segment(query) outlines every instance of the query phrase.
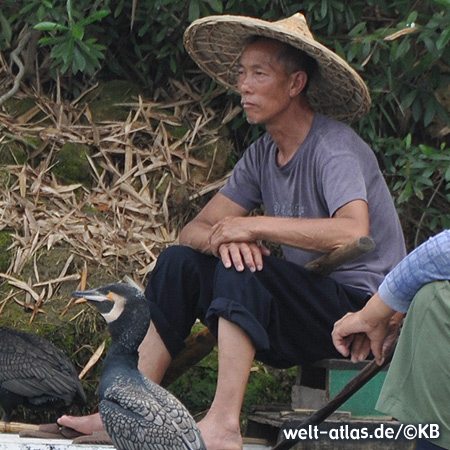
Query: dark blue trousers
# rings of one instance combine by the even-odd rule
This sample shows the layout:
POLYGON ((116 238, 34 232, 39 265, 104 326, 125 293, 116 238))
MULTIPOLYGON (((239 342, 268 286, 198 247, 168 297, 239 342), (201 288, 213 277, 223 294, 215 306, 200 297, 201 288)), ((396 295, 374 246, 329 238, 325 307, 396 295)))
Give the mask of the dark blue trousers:
POLYGON ((331 332, 335 321, 348 312, 359 310, 370 297, 366 292, 340 284, 331 278, 318 276, 293 263, 271 256, 265 257, 263 270, 254 273, 247 269, 242 272, 225 268, 219 259, 184 246, 172 246, 162 252, 149 278, 145 294, 151 305, 152 319, 172 358, 181 350, 194 322, 198 318, 217 336, 218 318, 221 317, 238 325, 248 334, 256 348, 256 359, 275 367, 284 368, 299 364, 309 363, 325 358, 337 358, 342 356, 335 350, 331 340, 331 332))

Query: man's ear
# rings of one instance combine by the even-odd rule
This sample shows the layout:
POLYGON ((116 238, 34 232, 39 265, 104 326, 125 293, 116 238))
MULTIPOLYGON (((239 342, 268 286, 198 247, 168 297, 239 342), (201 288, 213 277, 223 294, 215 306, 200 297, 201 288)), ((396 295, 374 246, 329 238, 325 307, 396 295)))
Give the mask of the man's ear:
POLYGON ((290 94, 293 98, 294 97, 298 96, 303 90, 306 85, 308 78, 306 72, 302 71, 298 71, 291 74, 291 81, 290 94))

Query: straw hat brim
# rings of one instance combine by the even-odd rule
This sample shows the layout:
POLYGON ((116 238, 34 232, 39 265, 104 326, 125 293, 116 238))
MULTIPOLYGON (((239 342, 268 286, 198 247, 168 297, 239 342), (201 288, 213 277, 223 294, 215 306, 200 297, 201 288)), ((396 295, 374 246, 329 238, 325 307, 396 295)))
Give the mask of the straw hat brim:
POLYGON ((186 30, 184 36, 184 44, 187 51, 200 68, 220 84, 233 91, 237 91, 237 68, 241 53, 247 39, 256 35, 272 38, 284 42, 302 50, 312 57, 316 59, 319 67, 318 73, 311 79, 307 96, 313 108, 329 117, 346 122, 354 122, 368 112, 371 102, 370 96, 366 85, 357 72, 344 60, 328 48, 311 37, 303 36, 285 26, 281 22, 272 22, 244 16, 226 15, 210 16, 194 21, 186 30))

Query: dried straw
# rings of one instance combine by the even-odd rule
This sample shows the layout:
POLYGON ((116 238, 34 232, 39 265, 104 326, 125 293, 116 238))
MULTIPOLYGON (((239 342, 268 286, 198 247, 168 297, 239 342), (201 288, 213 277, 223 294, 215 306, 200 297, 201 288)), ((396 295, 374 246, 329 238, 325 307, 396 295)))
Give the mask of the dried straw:
MULTIPOLYGON (((175 242, 187 213, 179 213, 170 205, 180 188, 185 194, 185 201, 197 199, 221 186, 226 178, 210 179, 212 171, 209 160, 202 157, 202 150, 206 149, 216 155, 221 123, 229 120, 239 112, 231 107, 224 109, 224 117, 217 117, 206 101, 200 101, 205 95, 206 87, 197 88, 195 79, 192 84, 172 82, 169 92, 159 91, 151 101, 140 98, 134 103, 125 105, 129 110, 128 118, 122 122, 93 123, 89 105, 82 105, 82 96, 71 104, 57 103, 27 91, 25 95, 34 97, 37 106, 21 116, 14 118, 4 112, 0 112, 1 143, 12 141, 26 142, 30 146, 30 137, 39 138, 40 144, 34 147, 27 163, 7 166, 12 177, 11 186, 0 188, 0 230, 9 230, 13 236, 11 248, 14 256, 10 266, 0 277, 12 286, 27 294, 28 300, 20 303, 32 311, 31 320, 42 311, 45 304, 63 283, 81 279, 80 273, 70 273, 71 259, 55 279, 41 280, 37 256, 41 250, 50 250, 61 246, 69 247, 71 254, 101 265, 118 279, 128 277, 141 286, 162 249, 175 242), (87 145, 92 151, 88 157, 93 183, 90 189, 80 184, 62 185, 52 172, 59 149, 67 142, 87 145), (34 258, 34 275, 27 282, 22 279, 24 268, 34 258), (205 172, 205 178, 192 180, 190 174, 194 167, 205 172), (173 131, 182 127, 186 130, 181 137, 175 137, 173 131), (37 119, 45 112, 45 120, 37 119)), ((20 301, 12 294, 0 304, 0 315, 8 300, 20 301)), ((223 93, 219 87, 208 96, 209 100, 223 93)))

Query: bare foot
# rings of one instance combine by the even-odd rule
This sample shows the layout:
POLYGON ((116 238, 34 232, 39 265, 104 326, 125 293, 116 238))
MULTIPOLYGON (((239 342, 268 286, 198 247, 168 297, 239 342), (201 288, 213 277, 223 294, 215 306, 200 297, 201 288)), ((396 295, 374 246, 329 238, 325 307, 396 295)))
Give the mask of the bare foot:
POLYGON ((95 431, 99 431, 104 429, 99 413, 94 414, 85 416, 72 416, 64 415, 60 417, 57 421, 60 426, 65 426, 73 429, 81 433, 89 435, 93 434, 95 431))
POLYGON ((208 450, 243 450, 243 442, 240 430, 239 423, 235 424, 228 424, 228 426, 224 423, 223 418, 214 414, 210 410, 204 418, 197 424, 200 430, 206 446, 208 450))

